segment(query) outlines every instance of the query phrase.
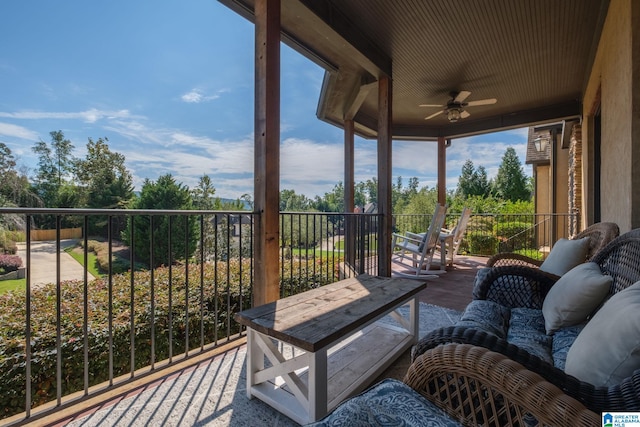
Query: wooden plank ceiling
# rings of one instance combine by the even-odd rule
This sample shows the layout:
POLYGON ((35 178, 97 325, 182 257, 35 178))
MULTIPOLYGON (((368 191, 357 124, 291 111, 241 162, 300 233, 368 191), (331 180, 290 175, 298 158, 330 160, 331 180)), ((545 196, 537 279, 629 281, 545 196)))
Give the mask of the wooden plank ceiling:
MULTIPOLYGON (((393 139, 434 139, 440 136, 451 138, 578 117, 581 111, 581 100, 609 0, 600 0, 282 0, 282 31, 284 41, 327 69, 318 107, 318 118, 342 127, 345 117, 354 116, 356 133, 372 139, 377 135, 377 90, 368 90, 381 75, 390 74, 393 81, 393 139), (442 109, 419 104, 448 104, 451 92, 471 91, 466 101, 496 98, 496 104, 465 107, 469 116, 452 124, 444 113, 428 120, 424 118, 442 109)), ((253 0, 219 0, 251 20, 253 0)))

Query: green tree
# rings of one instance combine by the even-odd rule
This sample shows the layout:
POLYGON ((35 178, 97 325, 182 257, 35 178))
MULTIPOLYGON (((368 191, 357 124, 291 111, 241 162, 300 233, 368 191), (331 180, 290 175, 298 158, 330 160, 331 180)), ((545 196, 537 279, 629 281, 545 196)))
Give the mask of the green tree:
POLYGON ((488 180, 486 171, 484 167, 480 166, 476 169, 472 161, 468 159, 463 166, 458 181, 458 185, 456 191, 456 195, 464 199, 475 196, 488 196, 490 193, 491 187, 488 180))
POLYGON ((344 212, 344 186, 341 181, 336 184, 331 192, 325 193, 324 197, 316 196, 313 206, 317 211, 324 212, 344 212))
MULTIPOLYGON (((82 204, 88 208, 97 209, 123 209, 129 207, 134 197, 132 177, 125 165, 125 159, 124 155, 110 150, 107 138, 99 138, 96 142, 89 138, 86 146, 87 150, 86 158, 76 161, 76 174, 83 189, 82 196, 82 204)), ((105 236, 108 218, 95 216, 90 216, 89 221, 89 233, 105 236)), ((113 223, 117 235, 123 229, 124 223, 116 219, 113 223)))
MULTIPOLYGON (((36 170, 36 175, 33 179, 32 190, 42 202, 45 207, 55 208, 62 207, 77 207, 80 199, 75 195, 78 189, 74 182, 74 176, 76 159, 72 154, 74 147, 70 140, 64 138, 63 131, 52 131, 50 145, 41 140, 35 144, 32 150, 38 157, 38 166, 36 170)), ((43 215, 35 218, 36 224, 43 228, 52 228, 56 226, 55 216, 49 215, 43 215)), ((78 226, 79 217, 63 217, 62 222, 63 227, 78 226)))
POLYGON ((296 194, 294 190, 285 189, 280 191, 280 200, 279 207, 281 212, 304 212, 309 211, 313 204, 312 200, 308 199, 305 195, 300 194, 296 194))
POLYGON ((191 194, 194 208, 200 210, 210 210, 221 209, 221 203, 219 198, 215 197, 214 198, 216 190, 210 177, 206 174, 199 178, 198 186, 190 192, 191 194))
POLYGON ((11 201, 13 205, 18 206, 39 207, 43 203, 35 192, 33 192, 26 174, 19 172, 16 168, 16 161, 10 148, 5 144, 0 141, 0 195, 3 195, 4 200, 11 201))
POLYGON ((403 211, 401 216, 397 219, 395 226, 397 230, 402 232, 409 231, 417 233, 426 231, 429 225, 423 221, 428 220, 438 202, 438 196, 436 188, 429 189, 426 185, 410 197, 409 201, 403 211))
POLYGON ((419 182, 418 178, 414 177, 410 178, 407 187, 404 187, 402 183, 402 178, 399 176, 395 185, 392 186, 392 208, 394 213, 402 213, 413 196, 418 193, 419 182))
POLYGON ((493 190, 495 195, 503 199, 512 201, 529 200, 531 196, 531 191, 528 183, 528 179, 524 172, 519 159, 514 148, 508 147, 504 155, 496 177, 493 184, 493 190))
MULTIPOLYGON (((146 216, 136 216, 133 223, 134 235, 134 248, 136 256, 139 260, 154 268, 163 265, 167 265, 174 260, 189 258, 194 254, 199 236, 197 222, 185 216, 150 215, 146 216), (151 239, 153 237, 153 261, 150 254, 151 239), (169 245, 169 235, 171 239, 171 245, 169 245)), ((141 189, 140 196, 135 200, 133 208, 139 209, 189 210, 194 207, 189 189, 176 181, 170 173, 158 178, 156 182, 146 179, 141 189)), ((131 223, 129 223, 123 237, 125 241, 131 241, 131 223)))
POLYGON ((43 141, 37 142, 32 149, 38 157, 38 166, 34 182, 34 187, 36 192, 43 201, 46 207, 60 207, 59 200, 59 190, 66 184, 71 182, 74 174, 76 160, 72 154, 74 147, 70 140, 64 138, 63 131, 50 131, 51 141, 49 145, 43 141))
POLYGON ((475 171, 474 165, 472 161, 468 159, 464 164, 462 168, 461 173, 458 179, 458 183, 456 193, 459 197, 465 198, 471 195, 472 182, 475 171))
MULTIPOLYGON (((217 232, 216 223, 217 219, 216 215, 212 214, 203 216, 201 226, 203 239, 198 239, 198 243, 196 251, 196 259, 213 260, 216 244, 217 232)), ((198 186, 190 192, 193 202, 193 208, 200 210, 213 210, 221 208, 219 198, 214 197, 216 190, 209 176, 205 174, 199 179, 198 186)))

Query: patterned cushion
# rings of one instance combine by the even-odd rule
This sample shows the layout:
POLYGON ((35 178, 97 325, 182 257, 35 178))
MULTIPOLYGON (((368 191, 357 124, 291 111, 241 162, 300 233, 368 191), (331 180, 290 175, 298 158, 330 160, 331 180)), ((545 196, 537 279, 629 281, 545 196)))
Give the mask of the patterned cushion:
POLYGON ((492 301, 486 300, 474 300, 469 303, 461 317, 460 321, 456 322, 456 326, 463 326, 470 327, 481 330, 496 335, 501 338, 506 338, 507 326, 509 322, 509 309, 492 301))
POLYGON ((511 311, 511 318, 508 330, 507 341, 536 356, 553 365, 552 350, 553 337, 546 334, 544 317, 541 310, 525 308, 513 308, 511 311))
POLYGON ((586 324, 586 322, 584 323, 564 328, 563 328, 555 332, 553 337, 552 352, 553 361, 554 366, 564 371, 568 351, 575 340, 586 324))
POLYGON ((440 409, 402 382, 394 379, 385 379, 359 395, 353 397, 340 404, 333 412, 320 421, 308 425, 315 427, 359 427, 382 426, 416 426, 451 427, 460 425, 440 409))

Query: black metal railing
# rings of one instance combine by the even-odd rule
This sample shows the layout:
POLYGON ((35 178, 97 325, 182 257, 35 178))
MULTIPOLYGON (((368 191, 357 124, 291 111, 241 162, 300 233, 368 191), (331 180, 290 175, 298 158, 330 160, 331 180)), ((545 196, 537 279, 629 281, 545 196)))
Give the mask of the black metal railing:
MULTIPOLYGON (((0 208, 1 224, 22 224, 21 231, 2 225, 0 242, 7 251, 19 245, 17 251, 24 259, 25 278, 14 282, 17 291, 0 293, 0 417, 10 424, 32 420, 243 336, 242 328, 233 319, 233 314, 251 305, 253 281, 253 237, 256 214, 249 212, 140 210, 43 209, 0 208), (54 261, 42 281, 36 271, 43 261, 35 238, 51 240, 46 244, 54 261), (64 259, 72 254, 83 265, 76 277, 69 277, 64 259), (55 224, 50 233, 37 229, 40 223, 55 224), (65 239, 68 229, 79 234, 76 239, 65 239), (69 240, 77 244, 65 249, 69 240)), ((286 296, 360 273, 377 274, 378 215, 368 214, 283 213, 281 217, 281 294, 286 296)))
MULTIPOLYGON (((24 260, 25 278, 14 281, 17 292, 0 292, 0 418, 11 424, 31 420, 241 337, 244 332, 233 319, 234 313, 251 306, 254 267, 253 236, 257 214, 249 212, 138 210, 40 209, 0 208, 0 243, 9 254, 17 245, 24 260), (46 280, 37 281, 36 269, 42 263, 35 236, 46 232, 38 229, 40 223, 54 224, 49 239, 50 256, 54 259, 46 280), (63 259, 72 254, 83 265, 78 276, 69 278, 63 259), (78 232, 77 247, 65 248, 67 228, 78 232)), ((375 214, 287 213, 280 215, 280 289, 283 297, 362 273, 377 274, 380 215, 375 214)), ((471 216, 462 253, 490 255, 499 250, 541 249, 566 233, 571 215, 483 215, 471 216)), ((396 232, 427 230, 431 215, 397 216, 393 217, 396 232)), ((448 228, 454 227, 459 215, 447 215, 448 228)))
MULTIPOLYGON (((563 237, 570 237, 572 226, 577 220, 577 214, 476 214, 471 216, 468 223, 464 239, 458 252, 471 255, 490 256, 499 252, 519 252, 534 256, 541 256, 552 247, 553 243, 563 237)), ((432 214, 428 213, 422 215, 394 215, 394 231, 399 233, 410 232, 418 233, 427 231, 432 214)), ((445 228, 453 229, 459 219, 460 213, 447 213, 445 228)))
POLYGON ((294 213, 284 212, 280 214, 281 264, 281 296, 283 297, 336 281, 341 278, 348 277, 363 273, 376 274, 378 262, 377 257, 379 215, 374 214, 330 213, 294 213))

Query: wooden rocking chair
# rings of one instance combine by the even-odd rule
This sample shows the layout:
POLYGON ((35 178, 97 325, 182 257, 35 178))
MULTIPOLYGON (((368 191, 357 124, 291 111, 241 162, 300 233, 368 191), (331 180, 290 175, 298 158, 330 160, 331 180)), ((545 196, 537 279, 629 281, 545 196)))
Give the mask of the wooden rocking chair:
POLYGON ((446 207, 438 204, 435 210, 427 232, 423 234, 417 234, 408 232, 404 234, 393 234, 392 247, 392 256, 391 261, 403 267, 403 271, 395 271, 395 273, 402 276, 418 278, 436 278, 437 274, 444 273, 444 270, 430 270, 434 254, 436 250, 442 226, 443 226, 446 212, 446 207))
POLYGON ((459 248, 464 237, 469 219, 471 215, 471 209, 465 206, 456 225, 453 229, 447 229, 443 228, 439 236, 438 247, 441 254, 441 262, 442 266, 449 266, 453 265, 454 258, 457 256, 459 248))

